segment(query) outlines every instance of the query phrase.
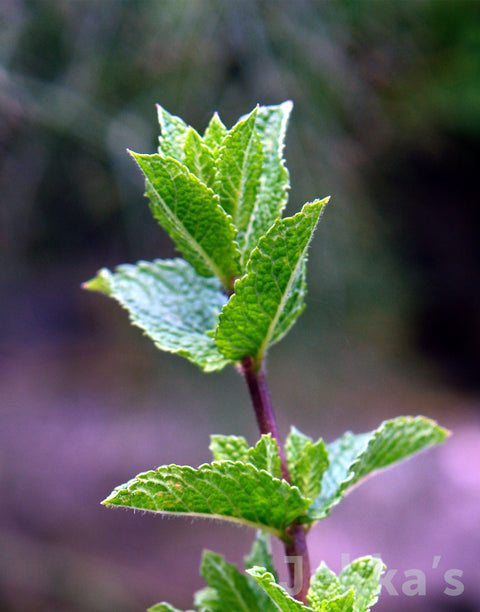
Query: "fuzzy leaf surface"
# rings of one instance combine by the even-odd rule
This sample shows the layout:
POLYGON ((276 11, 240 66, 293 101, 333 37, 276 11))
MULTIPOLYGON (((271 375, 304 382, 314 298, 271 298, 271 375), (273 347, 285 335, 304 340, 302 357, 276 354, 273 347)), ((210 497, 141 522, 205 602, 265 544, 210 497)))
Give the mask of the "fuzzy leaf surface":
POLYGON ((184 166, 176 160, 158 155, 144 155, 131 153, 146 177, 146 194, 149 198, 153 215, 174 241, 177 247, 183 255, 195 268, 200 275, 209 276, 216 275, 226 287, 230 287, 232 279, 239 271, 239 253, 235 239, 236 231, 229 218, 218 203, 218 197, 184 166))
POLYGON ((132 323, 141 328, 155 343, 159 349, 184 356, 205 371, 221 370, 228 362, 218 349, 213 339, 207 332, 214 329, 218 320, 218 315, 226 300, 219 279, 199 276, 190 264, 180 259, 139 262, 135 265, 124 265, 117 267, 114 273, 106 269, 100 270, 95 278, 85 284, 86 288, 101 292, 112 297, 128 310, 132 323))
POLYGON ((197 593, 194 603, 201 608, 206 607, 213 612, 224 612, 228 610, 243 612, 276 612, 269 600, 251 577, 240 573, 236 566, 225 561, 222 556, 206 550, 203 555, 200 573, 210 587, 197 593))
POLYGON ((189 127, 180 117, 171 114, 164 108, 157 104, 157 108, 158 118, 161 130, 161 135, 159 139, 159 147, 158 151, 164 156, 173 158, 183 163, 185 159, 185 154, 184 149, 189 127))
POLYGON ((196 469, 189 466, 168 465, 142 474, 115 489, 103 503, 109 506, 121 506, 165 514, 190 515, 227 520, 267 530, 280 537, 284 536, 285 529, 309 508, 310 501, 303 498, 297 488, 291 486, 285 481, 277 479, 248 463, 224 461, 203 465, 196 469))
POLYGON ((310 437, 304 435, 297 429, 292 427, 285 444, 285 450, 292 483, 298 487, 304 496, 312 499, 316 499, 320 493, 323 475, 328 467, 328 452, 324 443, 321 439, 314 443, 310 437))
POLYGON ((314 502, 308 516, 308 521, 315 521, 326 517, 333 506, 340 502, 348 490, 369 474, 406 458, 428 447, 442 443, 448 435, 448 431, 440 427, 435 421, 421 417, 400 417, 385 422, 376 430, 365 434, 355 435, 348 433, 327 446, 329 457, 329 466, 323 477, 321 494, 314 502))
POLYGON ((248 355, 261 363, 269 346, 281 339, 285 335, 301 313, 304 307, 305 283, 305 264, 308 246, 327 199, 305 204, 301 212, 292 217, 278 220, 259 242, 248 263, 246 275, 235 282, 235 292, 223 309, 221 315, 215 338, 220 351, 230 360, 239 361, 248 355))
POLYGON ((256 197, 247 224, 243 224, 239 233, 239 239, 241 254, 241 265, 243 269, 253 249, 257 245, 258 241, 281 215, 288 200, 289 176, 283 157, 284 141, 289 117, 293 106, 290 100, 282 104, 273 106, 260 106, 257 111, 255 128, 263 148, 263 166, 256 192, 256 197))
POLYGON ((294 598, 280 585, 275 581, 274 576, 263 568, 259 567, 255 567, 246 571, 247 573, 254 577, 269 596, 271 600, 275 605, 275 609, 284 612, 295 612, 310 611, 313 609, 306 606, 294 598))

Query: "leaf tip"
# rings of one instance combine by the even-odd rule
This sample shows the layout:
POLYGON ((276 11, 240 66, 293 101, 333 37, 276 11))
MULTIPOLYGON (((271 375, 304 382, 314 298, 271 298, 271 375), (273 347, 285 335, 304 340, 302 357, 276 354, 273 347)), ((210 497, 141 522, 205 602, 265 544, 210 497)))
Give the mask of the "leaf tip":
POLYGON ((107 295, 111 295, 112 291, 110 280, 111 274, 105 267, 99 271, 95 277, 81 284, 81 288, 87 290, 91 291, 95 291, 107 295))

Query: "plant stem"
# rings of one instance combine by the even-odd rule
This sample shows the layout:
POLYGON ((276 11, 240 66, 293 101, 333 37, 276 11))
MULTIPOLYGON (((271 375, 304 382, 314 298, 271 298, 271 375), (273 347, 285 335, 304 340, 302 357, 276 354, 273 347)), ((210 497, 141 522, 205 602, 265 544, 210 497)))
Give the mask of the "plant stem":
MULTIPOLYGON (((282 476, 287 482, 292 483, 286 459, 285 451, 280 436, 263 369, 256 370, 253 360, 249 357, 242 359, 241 369, 246 381, 250 394, 258 426, 261 434, 270 434, 276 439, 281 460, 281 468, 282 476)), ((285 555, 290 558, 289 563, 290 587, 296 591, 295 596, 299 601, 305 603, 310 581, 310 567, 305 528, 300 524, 296 522, 287 529, 287 539, 285 543, 285 555), (299 559, 300 563, 294 562, 299 559)))

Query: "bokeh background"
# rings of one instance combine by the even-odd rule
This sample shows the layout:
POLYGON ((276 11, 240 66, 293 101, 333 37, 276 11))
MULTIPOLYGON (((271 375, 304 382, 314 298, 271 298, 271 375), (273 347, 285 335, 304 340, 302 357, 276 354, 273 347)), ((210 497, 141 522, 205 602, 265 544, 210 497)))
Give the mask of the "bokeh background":
POLYGON ((206 376, 179 357, 159 353, 113 302, 79 288, 99 267, 174 255, 171 241, 150 217, 141 178, 124 149, 154 152, 157 141, 156 101, 202 131, 215 109, 229 126, 256 105, 295 101, 285 151, 292 184, 288 214, 295 213, 306 200, 333 195, 310 252, 308 308, 289 337, 271 351, 267 375, 283 435, 291 423, 316 437, 335 438, 348 428, 363 432, 398 414, 426 414, 452 429, 454 436, 443 446, 367 481, 310 534, 313 565, 323 559, 338 572, 344 555, 379 553, 395 573, 376 610, 475 611, 480 610, 480 260, 478 179, 480 140, 480 2, 473 0, 334 1, 280 0, 1 0, 0 11, 0 611, 134 612, 165 598, 183 609, 192 605, 192 592, 204 585, 197 572, 202 549, 208 546, 240 564, 253 535, 246 529, 107 510, 98 504, 114 487, 140 471, 168 462, 199 464, 208 460, 209 433, 237 433, 256 441, 255 425, 242 379, 231 369, 206 376), (455 596, 445 594, 447 571, 452 569, 465 590, 455 596), (421 596, 409 580, 423 581, 427 592, 421 596))

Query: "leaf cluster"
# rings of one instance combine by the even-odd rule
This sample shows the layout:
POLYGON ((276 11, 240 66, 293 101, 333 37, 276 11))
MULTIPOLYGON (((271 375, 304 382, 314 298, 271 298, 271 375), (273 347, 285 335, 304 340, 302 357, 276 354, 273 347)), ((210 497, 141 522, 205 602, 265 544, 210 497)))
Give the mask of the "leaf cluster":
POLYGON ((214 462, 194 468, 190 466, 166 465, 139 475, 116 488, 102 503, 109 506, 121 506, 155 513, 206 517, 239 523, 269 532, 283 540, 288 541, 288 528, 298 520, 308 529, 329 513, 360 480, 445 439, 448 432, 426 417, 400 417, 385 422, 376 430, 362 434, 348 433, 326 445, 321 438, 316 442, 293 427, 287 438, 285 448, 291 483, 281 478, 280 456, 277 441, 269 435, 262 436, 255 446, 249 447, 245 437, 213 435, 210 446, 214 462))
POLYGON ((145 176, 146 193, 153 216, 170 236, 184 258, 120 266, 113 272, 103 268, 84 287, 110 295, 127 309, 133 323, 143 329, 160 349, 182 355, 206 371, 219 370, 248 356, 260 367, 269 347, 279 340, 288 332, 304 308, 306 260, 309 243, 328 198, 307 204, 294 217, 280 218, 288 199, 289 177, 283 156, 285 134, 292 103, 288 101, 276 106, 259 106, 228 130, 215 113, 202 136, 178 117, 158 106, 161 133, 158 152, 151 155, 130 152, 145 176))
MULTIPOLYGON (((204 552, 200 571, 208 586, 195 594, 194 602, 198 612, 224 612, 228 610, 243 612, 368 612, 376 602, 381 588, 379 580, 383 569, 383 563, 379 558, 365 557, 357 559, 343 569, 337 577, 323 562, 312 577, 309 591, 307 597, 309 606, 295 600, 271 569, 273 561, 268 540, 261 532, 257 536, 250 555, 245 558, 246 574, 241 573, 236 566, 227 562, 222 556, 209 551, 204 552)), ((161 602, 150 608, 147 612, 182 612, 165 602, 161 602)))
MULTIPOLYGON (((305 204, 299 213, 282 219, 290 181, 283 157, 284 138, 292 103, 286 102, 277 106, 259 106, 228 130, 215 113, 203 134, 158 106, 161 134, 158 152, 152 155, 131 153, 145 177, 146 194, 154 217, 172 238, 183 257, 119 266, 113 272, 103 268, 85 287, 111 296, 127 309, 132 322, 152 338, 158 348, 186 357, 205 371, 220 370, 229 363, 247 362, 259 371, 269 349, 290 330, 305 306, 307 250, 328 198, 305 204)), ((306 604, 299 602, 277 580, 269 547, 270 534, 290 545, 292 527, 307 531, 318 521, 325 518, 353 487, 367 476, 444 440, 448 432, 426 417, 401 417, 383 423, 376 430, 358 435, 348 432, 331 443, 313 439, 293 427, 284 444, 286 467, 276 439, 266 434, 252 447, 244 437, 217 435, 211 437, 212 462, 198 466, 164 465, 141 474, 114 489, 102 504, 176 516, 205 517, 242 524, 257 529, 257 537, 246 563, 246 575, 211 551, 205 552, 200 571, 208 586, 195 595, 195 605, 200 612, 261 611, 366 612, 377 602, 382 561, 368 557, 355 560, 337 576, 322 564, 312 576, 306 604)), ((160 602, 149 612, 176 612, 170 604, 160 602)))
MULTIPOLYGON (((200 572, 209 586, 196 595, 195 602, 201 612, 212 612, 230 610, 267 611, 364 612, 376 603, 380 589, 379 579, 383 566, 381 560, 368 557, 356 560, 337 576, 322 564, 312 577, 308 597, 310 608, 295 600, 284 587, 277 583, 267 539, 269 533, 288 541, 288 527, 298 521, 310 529, 317 520, 325 518, 331 510, 361 479, 430 446, 441 443, 447 435, 447 431, 425 417, 399 417, 384 423, 374 431, 355 435, 349 432, 331 443, 325 444, 322 439, 315 441, 293 427, 286 441, 285 448, 292 483, 282 480, 278 442, 269 435, 262 436, 255 446, 250 447, 244 437, 212 435, 210 447, 214 462, 197 467, 169 465, 142 474, 115 489, 103 503, 109 506, 120 506, 163 514, 204 517, 239 523, 259 529, 249 562, 246 576, 219 556, 207 551, 204 556, 200 572)), ((175 611, 169 604, 161 603, 151 608, 150 612, 175 611)))

